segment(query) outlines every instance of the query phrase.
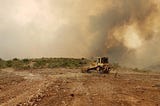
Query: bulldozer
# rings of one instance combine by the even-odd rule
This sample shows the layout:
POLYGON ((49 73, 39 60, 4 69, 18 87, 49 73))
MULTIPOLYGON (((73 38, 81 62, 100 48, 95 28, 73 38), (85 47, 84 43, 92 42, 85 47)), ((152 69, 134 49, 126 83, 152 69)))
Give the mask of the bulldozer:
POLYGON ((89 67, 86 67, 82 69, 82 73, 91 73, 93 71, 97 71, 98 73, 105 74, 109 74, 111 70, 111 64, 110 66, 108 57, 98 57, 97 56, 96 61, 92 62, 89 67))

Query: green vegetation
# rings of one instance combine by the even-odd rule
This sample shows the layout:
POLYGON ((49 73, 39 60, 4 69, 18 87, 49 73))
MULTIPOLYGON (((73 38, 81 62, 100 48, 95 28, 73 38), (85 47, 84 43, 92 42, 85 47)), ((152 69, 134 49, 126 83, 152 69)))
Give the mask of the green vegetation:
POLYGON ((21 59, 13 58, 15 59, 5 61, 5 60, 0 59, 0 68, 8 68, 23 69, 34 69, 49 68, 61 68, 59 67, 66 68, 76 68, 81 67, 85 65, 89 62, 87 59, 82 58, 82 59, 66 58, 46 58, 30 59, 21 59))
POLYGON ((5 68, 6 64, 5 61, 0 58, 0 68, 5 68))

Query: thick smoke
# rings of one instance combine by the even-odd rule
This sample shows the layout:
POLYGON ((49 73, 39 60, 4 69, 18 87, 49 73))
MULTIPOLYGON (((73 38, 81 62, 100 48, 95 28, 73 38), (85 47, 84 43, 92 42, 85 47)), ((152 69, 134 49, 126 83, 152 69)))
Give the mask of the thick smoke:
POLYGON ((114 62, 118 62, 121 64, 128 66, 134 67, 138 67, 142 68, 155 63, 153 62, 158 62, 160 58, 159 54, 159 48, 158 50, 159 45, 158 40, 159 42, 159 34, 160 34, 158 29, 160 25, 159 25, 158 21, 159 15, 158 5, 154 2, 151 0, 126 0, 116 1, 112 0, 113 5, 108 9, 104 10, 101 14, 91 17, 91 31, 96 34, 95 35, 94 45, 92 45, 92 55, 99 56, 109 56, 114 62), (154 55, 154 52, 158 54, 154 55))
POLYGON ((112 61, 128 66, 141 67, 145 67, 154 64, 158 64, 160 57, 159 52, 160 54, 159 44, 160 38, 159 34, 160 24, 159 25, 160 19, 160 4, 159 0, 97 0, 38 0, 0 0, 0 43, 1 41, 0 50, 0 57, 4 59, 10 59, 15 57, 20 58, 50 57, 84 57, 105 56, 109 56, 112 61))
POLYGON ((15 57, 20 58, 24 58, 47 57, 79 57, 86 56, 89 51, 87 47, 88 43, 85 41, 89 38, 84 35, 88 34, 86 27, 87 27, 88 15, 94 13, 94 5, 96 9, 96 7, 92 0, 88 0, 88 3, 77 0, 37 0, 4 0, 6 1, 0 0, 0 43, 1 41, 0 50, 0 57, 6 59, 10 59, 15 57), (93 4, 93 10, 89 10, 91 9, 93 4), (81 7, 83 4, 83 8, 81 7))

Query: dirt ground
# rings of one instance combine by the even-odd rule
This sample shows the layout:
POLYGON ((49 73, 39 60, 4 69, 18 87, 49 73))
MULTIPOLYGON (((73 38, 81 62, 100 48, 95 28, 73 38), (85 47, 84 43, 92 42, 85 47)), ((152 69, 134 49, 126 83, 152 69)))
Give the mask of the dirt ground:
POLYGON ((133 72, 127 71, 118 72, 117 76, 114 72, 108 75, 99 74, 95 73, 88 74, 80 72, 80 69, 68 69, 60 68, 58 69, 50 69, 28 70, 23 70, 4 69, 0 70, 0 106, 160 106, 160 74, 156 73, 143 73, 133 72))

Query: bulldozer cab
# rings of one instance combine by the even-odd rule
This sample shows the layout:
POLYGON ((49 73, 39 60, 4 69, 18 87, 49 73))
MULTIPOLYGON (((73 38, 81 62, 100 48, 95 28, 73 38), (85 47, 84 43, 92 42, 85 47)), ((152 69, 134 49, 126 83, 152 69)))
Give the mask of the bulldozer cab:
POLYGON ((97 60, 97 64, 105 64, 109 63, 108 58, 109 57, 98 57, 97 60))

